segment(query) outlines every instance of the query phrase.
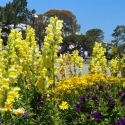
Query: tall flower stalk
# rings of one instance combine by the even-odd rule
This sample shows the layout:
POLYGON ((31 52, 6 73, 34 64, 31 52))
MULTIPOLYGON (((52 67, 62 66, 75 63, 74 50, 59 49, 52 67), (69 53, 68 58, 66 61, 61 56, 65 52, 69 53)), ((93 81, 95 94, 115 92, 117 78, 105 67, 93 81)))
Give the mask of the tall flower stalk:
MULTIPOLYGON (((0 112, 1 112, 4 123, 4 125, 8 125, 9 124, 10 116, 11 113, 15 113, 12 111, 16 110, 13 105, 15 101, 15 99, 17 100, 19 95, 19 93, 18 95, 20 88, 16 86, 18 85, 13 86, 14 83, 17 83, 17 79, 19 74, 18 69, 15 62, 15 59, 9 58, 12 56, 12 52, 14 56, 13 50, 9 49, 9 52, 6 48, 6 50, 2 50, 2 39, 0 39, 0 83, 1 81, 0 86, 0 112)), ((10 48, 9 45, 6 47, 10 48)), ((13 39, 14 35, 12 38, 13 39)))
POLYGON ((60 44, 62 41, 61 33, 61 29, 63 25, 62 26, 62 22, 60 19, 59 21, 57 17, 52 17, 50 18, 50 22, 48 26, 47 28, 46 26, 46 32, 45 30, 46 35, 44 39, 44 45, 42 51, 42 62, 41 73, 38 80, 36 84, 39 90, 40 91, 45 94, 48 88, 51 92, 50 94, 51 102, 51 110, 50 114, 52 118, 54 125, 57 125, 56 118, 57 113, 56 110, 56 101, 54 96, 55 92, 55 81, 56 83, 55 75, 57 74, 58 70, 57 66, 55 66, 55 63, 57 58, 57 54, 56 52, 58 44, 60 44), (53 81, 51 83, 51 85, 49 81, 53 81))
POLYGON ((119 72, 119 66, 120 62, 119 64, 120 60, 117 58, 113 58, 115 59, 110 60, 108 64, 108 67, 110 71, 112 76, 117 76, 117 75, 119 72))
POLYGON ((78 68, 78 75, 81 75, 82 73, 83 59, 83 58, 78 55, 78 50, 74 50, 72 53, 71 62, 72 66, 73 64, 74 72, 75 77, 77 74, 77 66, 78 68))
POLYGON ((102 47, 101 43, 95 42, 95 43, 92 53, 92 59, 90 63, 89 68, 90 73, 102 73, 106 74, 106 58, 104 54, 105 54, 106 50, 106 49, 102 47))

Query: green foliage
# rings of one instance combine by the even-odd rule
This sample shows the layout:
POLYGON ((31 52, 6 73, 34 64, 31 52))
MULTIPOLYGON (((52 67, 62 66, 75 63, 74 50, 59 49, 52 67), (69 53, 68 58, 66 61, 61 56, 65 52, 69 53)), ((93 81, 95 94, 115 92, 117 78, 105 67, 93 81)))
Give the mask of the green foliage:
POLYGON ((86 32, 86 35, 90 37, 93 41, 93 42, 98 41, 96 42, 101 42, 103 40, 104 36, 103 34, 104 34, 102 30, 101 29, 97 29, 93 28, 95 29, 91 29, 86 32))
POLYGON ((70 43, 74 43, 74 45, 83 46, 85 50, 89 51, 91 54, 92 50, 92 49, 94 45, 94 43, 90 37, 86 35, 81 35, 83 34, 79 35, 74 34, 67 36, 63 38, 63 44, 67 46, 69 46, 70 43))
POLYGON ((124 88, 118 84, 114 84, 106 86, 105 87, 103 83, 97 83, 95 86, 95 84, 90 87, 86 87, 86 89, 82 91, 82 93, 75 102, 72 100, 74 102, 68 111, 64 111, 62 114, 65 119, 67 125, 98 125, 107 125, 112 124, 119 121, 123 118, 125 114, 123 109, 125 108, 124 99, 124 88), (70 114, 67 113, 70 112, 70 114))
POLYGON ((63 35, 66 36, 70 34, 75 33, 80 30, 80 26, 81 25, 77 24, 76 16, 71 12, 67 10, 50 10, 44 13, 44 15, 48 17, 50 17, 54 16, 52 17, 56 16, 61 20, 63 20, 63 35))
POLYGON ((30 19, 29 25, 33 27, 35 30, 35 35, 37 39, 37 42, 39 46, 39 50, 41 50, 42 42, 44 41, 45 31, 45 27, 47 26, 48 22, 48 18, 42 14, 37 15, 38 17, 37 18, 33 17, 30 19))
POLYGON ((34 12, 34 10, 30 11, 28 10, 27 5, 27 1, 25 0, 14 0, 11 2, 7 3, 5 7, 3 8, 4 14, 4 18, 3 16, 5 23, 6 21, 7 25, 12 24, 12 23, 16 25, 18 23, 26 23, 30 17, 31 17, 33 12, 34 12))
POLYGON ((119 43, 125 42, 125 26, 123 25, 118 25, 114 30, 112 34, 112 35, 114 38, 115 39, 111 42, 117 47, 119 43))

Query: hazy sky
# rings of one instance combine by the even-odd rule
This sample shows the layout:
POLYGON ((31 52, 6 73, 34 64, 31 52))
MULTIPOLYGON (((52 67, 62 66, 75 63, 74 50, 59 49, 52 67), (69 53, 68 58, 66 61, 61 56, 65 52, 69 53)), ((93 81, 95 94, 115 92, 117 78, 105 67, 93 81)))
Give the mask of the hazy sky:
MULTIPOLYGON (((110 35, 114 32, 113 31, 117 25, 125 25, 125 0, 27 0, 28 2, 28 9, 30 10, 34 9, 36 10, 36 14, 42 14, 51 9, 65 10, 69 10, 70 11, 76 16, 77 22, 77 23, 81 25, 81 30, 79 31, 83 34, 85 34, 87 30, 89 30, 93 28, 97 28, 101 29, 104 33, 104 41, 106 42, 110 42, 114 38, 110 35)), ((4 0, 0 0, 0 6, 4 6, 10 1, 12 2, 12 0, 4 0)))

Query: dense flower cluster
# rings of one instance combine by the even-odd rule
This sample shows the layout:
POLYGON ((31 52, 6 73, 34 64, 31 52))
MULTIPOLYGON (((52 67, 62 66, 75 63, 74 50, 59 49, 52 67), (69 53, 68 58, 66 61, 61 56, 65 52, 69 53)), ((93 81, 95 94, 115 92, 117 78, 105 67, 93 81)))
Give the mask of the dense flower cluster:
POLYGON ((74 73, 75 75, 81 74, 82 70, 83 62, 83 58, 79 56, 78 55, 78 50, 74 50, 71 57, 71 65, 75 66, 74 67, 74 73), (78 74, 76 72, 76 67, 78 67, 78 74))
POLYGON ((41 72, 39 77, 36 83, 36 85, 40 91, 45 91, 45 87, 46 88, 48 87, 47 82, 48 84, 48 80, 53 80, 53 82, 55 82, 54 77, 56 76, 54 75, 58 73, 58 68, 59 67, 55 66, 55 64, 57 57, 56 51, 58 44, 60 44, 62 41, 61 33, 61 29, 63 25, 62 26, 62 22, 60 19, 59 21, 57 17, 53 18, 52 16, 50 19, 50 23, 46 29, 46 35, 44 39, 44 45, 42 51, 42 55, 41 59, 42 57, 41 64, 41 72))
MULTIPOLYGON (((98 83, 102 83, 104 86, 105 87, 109 85, 113 85, 118 84, 122 86, 123 84, 124 86, 124 83, 125 79, 123 78, 118 77, 108 76, 105 74, 86 74, 83 76, 76 76, 68 78, 58 82, 55 87, 55 91, 57 95, 63 96, 64 95, 67 93, 68 94, 77 93, 83 90, 88 86, 90 86, 98 83)), ((101 89, 101 86, 100 87, 101 89)))
POLYGON ((90 63, 89 68, 90 73, 106 73, 106 57, 104 55, 106 51, 106 49, 102 47, 101 43, 99 43, 95 42, 95 43, 92 54, 92 59, 90 63))
POLYGON ((2 41, 0 38, 0 83, 1 81, 0 86, 0 111, 4 113, 4 112, 6 113, 8 111, 12 111, 13 109, 13 104, 16 98, 18 98, 19 95, 18 95, 20 88, 19 89, 18 85, 15 87, 11 85, 17 82, 17 78, 20 72, 18 72, 19 66, 14 63, 15 62, 11 63, 10 56, 6 56, 10 53, 8 51, 2 50, 2 41))
POLYGON ((83 124, 87 125, 90 124, 94 125, 99 124, 108 124, 106 125, 112 124, 116 121, 117 124, 119 125, 119 123, 124 123, 123 119, 125 114, 123 108, 124 110, 125 104, 125 94, 124 89, 121 88, 119 92, 119 89, 118 89, 120 86, 119 84, 113 84, 105 86, 101 83, 97 83, 95 84, 85 88, 83 91, 83 92, 76 102, 75 101, 73 105, 74 109, 70 112, 73 112, 73 117, 71 117, 70 121, 67 121, 67 123, 80 124, 80 123, 83 124), (77 112, 75 113, 74 114, 74 110, 77 112), (119 120, 120 119, 122 120, 119 120))
POLYGON ((108 67, 111 73, 111 75, 117 75, 119 72, 119 63, 120 65, 119 60, 120 59, 116 58, 111 60, 110 60, 108 64, 108 67))

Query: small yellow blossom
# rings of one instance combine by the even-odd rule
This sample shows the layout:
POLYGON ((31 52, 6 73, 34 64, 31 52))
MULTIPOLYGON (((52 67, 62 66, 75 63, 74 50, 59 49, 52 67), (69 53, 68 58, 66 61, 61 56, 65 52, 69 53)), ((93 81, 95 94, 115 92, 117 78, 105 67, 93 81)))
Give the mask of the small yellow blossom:
POLYGON ((5 102, 4 109, 6 111, 12 111, 12 104, 9 102, 5 102))
POLYGON ((68 109, 68 103, 66 101, 62 101, 62 102, 59 106, 60 109, 63 110, 68 109))
POLYGON ((25 111, 24 108, 20 108, 16 109, 13 109, 13 113, 16 115, 20 115, 24 114, 25 111))
POLYGON ((124 81, 122 86, 125 87, 125 83, 124 81))

